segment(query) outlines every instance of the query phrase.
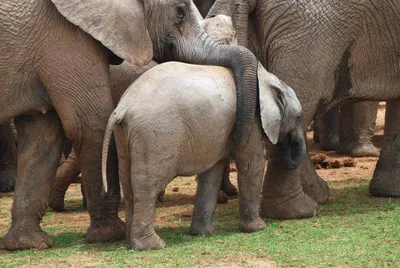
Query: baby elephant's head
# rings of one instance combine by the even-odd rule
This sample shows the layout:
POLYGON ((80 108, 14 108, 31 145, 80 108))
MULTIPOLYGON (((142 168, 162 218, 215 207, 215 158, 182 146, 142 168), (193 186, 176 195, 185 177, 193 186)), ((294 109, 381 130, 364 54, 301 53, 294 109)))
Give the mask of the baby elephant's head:
POLYGON ((235 30, 233 26, 231 17, 223 15, 218 15, 211 18, 205 19, 199 23, 210 38, 217 43, 227 45, 237 45, 237 40, 235 30))
POLYGON ((280 155, 283 167, 287 169, 295 169, 301 164, 306 152, 305 140, 301 117, 302 113, 302 109, 294 91, 282 81, 274 75, 270 73, 259 63, 258 68, 259 93, 261 122, 265 133, 273 146, 272 150, 280 155))

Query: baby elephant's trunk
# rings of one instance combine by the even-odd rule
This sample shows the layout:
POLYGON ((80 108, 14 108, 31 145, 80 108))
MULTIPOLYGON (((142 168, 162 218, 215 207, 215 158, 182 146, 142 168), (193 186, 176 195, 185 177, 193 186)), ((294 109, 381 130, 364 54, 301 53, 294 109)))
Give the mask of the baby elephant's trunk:
POLYGON ((281 157, 281 162, 283 167, 290 170, 295 169, 300 166, 305 155, 306 151, 306 147, 304 133, 302 127, 298 127, 287 134, 284 139, 280 141, 277 145, 279 149, 281 157))
POLYGON ((104 191, 106 194, 108 190, 107 177, 107 165, 108 153, 110 142, 115 126, 121 122, 124 116, 125 110, 121 111, 117 109, 115 109, 111 115, 108 122, 104 136, 102 154, 102 179, 104 191))

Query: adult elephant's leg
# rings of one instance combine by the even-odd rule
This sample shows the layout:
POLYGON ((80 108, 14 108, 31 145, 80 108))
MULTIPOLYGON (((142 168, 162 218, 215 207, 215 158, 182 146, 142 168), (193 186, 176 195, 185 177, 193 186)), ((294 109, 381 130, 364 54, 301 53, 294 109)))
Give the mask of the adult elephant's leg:
POLYGON ((9 124, 0 125, 0 192, 9 192, 14 191, 17 174, 17 150, 15 142, 12 131, 9 124))
POLYGON ((339 147, 335 149, 337 153, 346 155, 350 155, 350 152, 355 143, 355 139, 353 131, 353 125, 352 125, 355 117, 353 108, 352 103, 345 103, 341 105, 340 106, 340 116, 339 139, 339 147))
POLYGON ((72 150, 68 157, 58 169, 56 174, 56 178, 52 189, 51 194, 49 206, 53 209, 57 211, 64 211, 64 200, 65 194, 68 188, 71 183, 75 182, 77 177, 81 172, 76 156, 75 152, 76 151, 72 150))
POLYGON ((118 216, 118 212, 120 201, 120 190, 118 178, 117 157, 114 141, 111 144, 107 171, 109 180, 109 190, 106 194, 102 194, 101 166, 101 156, 103 139, 108 119, 114 109, 109 84, 108 57, 97 42, 75 28, 63 29, 62 38, 70 38, 61 47, 53 42, 48 44, 47 51, 53 51, 52 55, 60 55, 55 57, 48 53, 43 60, 43 65, 40 70, 43 81, 52 102, 61 120, 67 137, 72 143, 80 164, 87 201, 87 206, 91 221, 86 240, 88 242, 106 241, 124 239, 125 235, 125 225, 118 216), (61 55, 68 55, 67 59, 61 55))
POLYGON ((321 114, 316 117, 317 125, 316 123, 319 133, 319 141, 321 149, 325 151, 334 151, 339 144, 339 107, 335 107, 321 114))
POLYGON ((61 154, 63 140, 64 136, 59 118, 54 111, 50 111, 46 115, 30 116, 21 116, 16 121, 18 136, 18 176, 12 211, 12 225, 9 231, 5 237, 5 247, 10 250, 20 249, 41 248, 39 249, 47 248, 52 246, 52 242, 46 233, 42 231, 39 224, 47 208, 52 182, 54 178, 61 154), (44 135, 43 130, 46 131, 44 135))
POLYGON ((378 107, 379 103, 372 101, 363 101, 365 102, 351 103, 341 105, 340 130, 340 146, 336 151, 341 154, 348 154, 354 157, 379 156, 379 151, 372 143, 376 121, 378 107))
POLYGON ((377 113, 379 102, 373 101, 366 101, 353 104, 353 114, 354 116, 352 126, 353 124, 353 132, 356 139, 355 142, 350 151, 350 155, 354 157, 379 156, 379 150, 373 145, 372 141, 374 134, 374 130, 376 123, 377 113))
POLYGON ((376 166, 373 177, 369 186, 369 190, 372 195, 387 197, 400 197, 400 160, 398 156, 400 151, 400 99, 386 102, 385 126, 384 133, 384 139, 379 159, 376 166))
POLYGON ((224 167, 223 176, 221 184, 220 190, 228 196, 237 196, 238 192, 236 187, 230 182, 229 173, 230 175, 230 159, 227 159, 224 163, 224 167))
MULTIPOLYGON (((307 196, 312 198, 318 204, 323 204, 328 200, 329 196, 329 189, 328 185, 317 173, 308 152, 305 157, 299 172, 300 176, 300 183, 302 187, 301 192, 305 191, 304 192, 307 196)), ((298 210, 299 208, 294 207, 295 214, 303 211, 305 217, 309 217, 310 213, 314 208, 314 204, 306 198, 299 195, 302 201, 304 206, 307 207, 308 205, 308 211, 304 210, 298 210)), ((302 104, 303 108, 303 127, 310 122, 314 112, 314 109, 310 109, 307 103, 302 104)), ((291 177, 298 173, 292 171, 288 171, 289 175, 288 182, 289 184, 291 179, 295 188, 298 186, 298 183, 294 181, 294 177, 292 178, 291 177)), ((334 113, 331 113, 331 116, 334 116, 334 113)), ((294 188, 292 195, 295 193, 294 188)), ((308 151, 308 143, 307 146, 307 153, 308 151)))

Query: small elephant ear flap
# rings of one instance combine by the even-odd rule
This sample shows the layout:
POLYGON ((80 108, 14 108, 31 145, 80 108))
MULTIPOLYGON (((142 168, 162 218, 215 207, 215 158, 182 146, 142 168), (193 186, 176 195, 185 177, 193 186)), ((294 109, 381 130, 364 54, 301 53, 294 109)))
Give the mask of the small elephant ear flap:
POLYGON ((282 112, 283 108, 277 97, 277 92, 271 88, 269 81, 271 82, 271 79, 278 79, 273 75, 267 71, 259 62, 258 67, 258 77, 259 93, 260 111, 261 123, 264 131, 267 136, 273 145, 278 142, 282 120, 282 112))
POLYGON ((149 63, 153 56, 153 50, 151 40, 146 25, 143 4, 141 0, 52 0, 57 9, 67 20, 76 25, 96 39, 118 56, 132 63, 132 64, 141 66, 149 63))

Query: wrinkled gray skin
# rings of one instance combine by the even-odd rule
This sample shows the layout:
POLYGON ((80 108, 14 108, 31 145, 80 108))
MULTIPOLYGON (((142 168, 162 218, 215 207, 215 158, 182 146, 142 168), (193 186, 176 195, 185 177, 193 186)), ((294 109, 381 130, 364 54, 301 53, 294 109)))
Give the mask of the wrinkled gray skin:
MULTIPOLYGON (((66 191, 71 183, 79 181, 78 176, 81 172, 75 151, 72 150, 64 163, 58 168, 55 181, 53 187, 50 198, 49 206, 56 211, 64 211, 64 199, 66 191)), ((125 62, 118 66, 110 66, 110 77, 111 93, 114 105, 117 105, 122 95, 129 86, 141 75, 148 70, 156 65, 154 61, 145 66, 136 66, 129 63, 125 62)), ((204 20, 199 18, 201 26, 212 40, 220 44, 235 45, 237 42, 235 32, 232 23, 231 18, 223 15, 204 20)), ((237 195, 237 189, 233 186, 229 180, 229 162, 227 166, 228 172, 224 172, 224 177, 221 186, 223 193, 219 193, 218 203, 227 203, 227 196, 233 196, 237 195)), ((83 205, 86 209, 86 200, 83 194, 83 205)), ((160 193, 159 200, 163 200, 164 193, 160 193)))
POLYGON ((354 157, 379 156, 379 150, 371 143, 374 136, 374 130, 376 123, 377 111, 379 102, 366 101, 352 104, 344 104, 334 107, 323 114, 320 114, 316 116, 314 127, 314 142, 320 144, 322 150, 329 151, 336 150, 337 153, 346 155, 350 155, 354 157))
POLYGON ((4 247, 11 250, 26 248, 46 248, 52 246, 52 241, 41 229, 39 224, 47 208, 48 199, 59 162, 65 135, 72 142, 81 166, 91 223, 85 240, 91 242, 117 240, 125 238, 125 225, 118 216, 120 194, 116 162, 115 146, 111 146, 109 166, 110 191, 103 196, 100 174, 101 148, 107 121, 113 109, 108 72, 110 63, 117 63, 122 58, 136 65, 145 65, 154 57, 157 61, 177 60, 200 64, 214 64, 230 67, 235 75, 238 91, 238 115, 235 130, 235 138, 241 142, 249 135, 254 117, 257 97, 256 74, 257 62, 253 54, 243 48, 216 45, 204 32, 196 19, 201 15, 189 0, 155 0, 151 1, 131 0, 112 1, 108 0, 51 0, 4 0, 0 6, 0 51, 8 53, 0 53, 0 87, 2 91, 0 101, 0 123, 5 124, 14 117, 18 134, 18 175, 12 211, 12 224, 4 240, 4 247))
MULTIPOLYGON (((296 1, 268 0, 217 0, 207 15, 223 14, 232 16, 238 39, 238 44, 249 48, 267 69, 296 89, 296 93, 302 105, 304 123, 307 127, 313 118, 319 104, 329 109, 345 99, 370 100, 392 100, 400 97, 400 73, 398 69, 398 56, 400 52, 400 24, 396 23, 400 15, 400 2, 387 0, 357 1, 300 0, 296 1)), ((309 157, 307 157, 300 168, 293 170, 285 170, 274 164, 276 156, 270 154, 267 173, 264 182, 261 209, 262 216, 286 219, 308 217, 317 205, 325 202, 328 198, 328 186, 316 173, 309 157)), ((400 118, 387 113, 386 118, 390 117, 392 121, 386 127, 384 143, 374 175, 370 185, 370 193, 380 196, 400 196, 400 167, 395 149, 400 146, 396 127, 400 124, 400 118)), ((396 101, 391 101, 390 105, 396 106, 396 101)), ((388 108, 392 113, 395 109, 388 108)))
MULTIPOLYGON (((127 215, 127 239, 135 250, 159 249, 166 247, 164 242, 154 231, 155 202, 159 192, 176 176, 189 176, 198 174, 198 185, 190 233, 196 235, 210 234, 215 232, 212 220, 225 163, 232 152, 238 168, 240 230, 244 232, 254 232, 265 228, 265 224, 259 215, 259 199, 264 171, 263 138, 263 130, 271 142, 272 150, 286 151, 286 146, 296 144, 298 150, 291 153, 303 156, 306 150, 301 121, 301 107, 293 90, 273 75, 269 73, 259 64, 258 70, 260 109, 260 120, 255 120, 247 146, 243 146, 232 139, 231 134, 235 123, 236 105, 236 96, 233 76, 229 70, 223 67, 191 65, 175 62, 170 62, 156 66, 141 76, 127 89, 109 120, 104 138, 102 172, 105 191, 107 191, 106 166, 109 144, 113 129, 117 146, 120 177, 124 193, 127 215)), ((285 157, 282 161, 292 161, 285 157)))
MULTIPOLYGON (((56 175, 49 200, 49 206, 56 211, 64 211, 64 200, 65 194, 70 184, 73 183, 80 182, 78 177, 81 171, 75 150, 73 148, 72 151, 68 152, 66 159, 58 169, 56 175)), ((115 66, 111 65, 109 70, 110 76, 110 81, 111 95, 115 106, 117 105, 120 98, 126 89, 141 75, 146 71, 157 64, 157 63, 153 61, 149 64, 145 66, 136 66, 124 61, 121 65, 115 66)), ((86 201, 84 191, 82 191, 83 195, 83 205, 86 209, 86 201)))

